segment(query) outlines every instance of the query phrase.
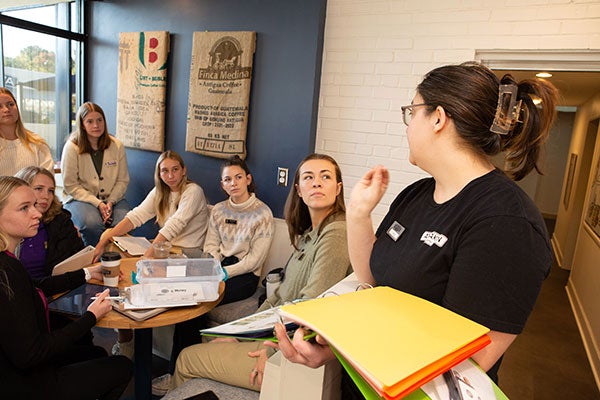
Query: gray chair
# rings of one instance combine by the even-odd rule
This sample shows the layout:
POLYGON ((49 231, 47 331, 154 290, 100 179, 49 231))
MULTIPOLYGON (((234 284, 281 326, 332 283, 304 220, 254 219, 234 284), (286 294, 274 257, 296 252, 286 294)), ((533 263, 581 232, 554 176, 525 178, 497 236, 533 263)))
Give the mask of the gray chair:
POLYGON ((259 400, 259 392, 254 391, 225 384, 204 378, 196 378, 186 382, 175 389, 167 393, 161 400, 182 400, 194 395, 202 393, 209 390, 213 391, 220 400, 259 400))

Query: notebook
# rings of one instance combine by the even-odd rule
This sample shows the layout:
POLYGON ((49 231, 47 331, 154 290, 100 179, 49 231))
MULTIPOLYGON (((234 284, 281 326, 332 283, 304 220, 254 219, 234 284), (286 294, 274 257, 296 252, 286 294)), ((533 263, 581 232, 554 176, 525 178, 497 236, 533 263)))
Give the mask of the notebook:
POLYGON ((170 308, 156 308, 135 310, 133 309, 125 309, 122 307, 122 303, 115 301, 111 301, 113 309, 114 310, 136 321, 143 321, 155 316, 169 309, 170 308))
POLYGON ((106 289, 110 290, 109 296, 118 296, 119 292, 118 288, 86 283, 66 293, 60 297, 48 303, 48 310, 76 317, 82 316, 92 302, 91 297, 95 296, 106 289))
POLYGON ((144 237, 124 236, 117 236, 112 239, 116 246, 123 251, 127 253, 131 256, 142 256, 151 245, 150 241, 144 237))
POLYGON ((90 265, 93 261, 93 256, 95 248, 94 246, 89 245, 73 255, 55 266, 53 267, 52 276, 57 275, 72 271, 78 270, 82 268, 90 265))

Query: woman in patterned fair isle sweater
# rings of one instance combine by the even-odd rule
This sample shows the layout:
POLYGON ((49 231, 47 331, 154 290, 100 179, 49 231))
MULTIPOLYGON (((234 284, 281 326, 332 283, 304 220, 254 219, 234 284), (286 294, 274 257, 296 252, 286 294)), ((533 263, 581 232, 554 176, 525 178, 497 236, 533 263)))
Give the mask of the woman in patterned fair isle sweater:
MULTIPOLYGON (((230 198, 215 205, 211 212, 207 234, 204 246, 204 251, 220 261, 227 276, 227 281, 223 298, 220 304, 225 304, 248 298, 255 293, 261 274, 262 266, 267 256, 272 240, 274 229, 273 216, 270 208, 255 196, 255 186, 248 166, 238 155, 223 161, 221 168, 221 186, 230 198)), ((168 389, 177 358, 182 349, 200 342, 199 330, 205 328, 203 317, 176 324, 169 368, 169 373, 155 379, 153 383, 153 395, 164 395, 168 389)))
POLYGON ((215 205, 211 213, 204 251, 220 260, 229 278, 227 284, 223 300, 220 304, 225 304, 252 296, 256 290, 261 273, 262 265, 265 260, 271 244, 274 230, 272 213, 268 206, 255 196, 255 186, 249 169, 245 162, 238 156, 234 156, 222 163, 221 172, 221 185, 224 191, 229 195, 229 199, 215 205))

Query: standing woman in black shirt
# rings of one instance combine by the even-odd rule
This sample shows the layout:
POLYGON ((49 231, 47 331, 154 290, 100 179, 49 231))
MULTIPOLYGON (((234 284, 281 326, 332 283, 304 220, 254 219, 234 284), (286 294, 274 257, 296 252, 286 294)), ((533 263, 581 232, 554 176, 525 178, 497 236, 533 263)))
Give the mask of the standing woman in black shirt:
MULTIPOLYGON (((549 271, 552 259, 551 247, 543 218, 533 202, 513 181, 522 179, 533 170, 539 171, 538 158, 556 114, 557 89, 545 80, 515 81, 509 74, 500 79, 485 66, 473 62, 440 67, 429 72, 418 86, 410 105, 402 107, 409 148, 409 161, 432 176, 411 184, 397 196, 376 232, 373 228, 371 213, 386 191, 389 181, 389 171, 381 166, 374 167, 354 187, 347 210, 348 247, 352 266, 359 280, 373 285, 387 285, 429 300, 490 328, 491 343, 472 357, 495 381, 502 356, 523 328, 533 308, 543 280, 549 271), (497 170, 490 158, 502 152, 506 153, 506 171, 497 170), (542 100, 539 106, 534 105, 531 94, 542 100)), ((310 345, 295 339, 293 345, 279 333, 283 354, 294 361, 315 366, 333 356, 327 347, 310 345)))

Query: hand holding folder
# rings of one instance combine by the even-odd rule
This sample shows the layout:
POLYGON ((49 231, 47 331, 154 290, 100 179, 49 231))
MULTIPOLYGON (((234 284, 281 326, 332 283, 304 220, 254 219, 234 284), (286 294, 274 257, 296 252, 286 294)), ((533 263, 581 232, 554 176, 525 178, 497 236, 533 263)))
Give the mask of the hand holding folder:
POLYGON ((379 287, 335 296, 330 296, 281 307, 281 314, 317 332, 328 341, 346 368, 355 369, 358 373, 378 395, 388 399, 401 398, 478 351, 491 342, 486 334, 489 329, 442 307, 412 295, 387 287, 379 287))

